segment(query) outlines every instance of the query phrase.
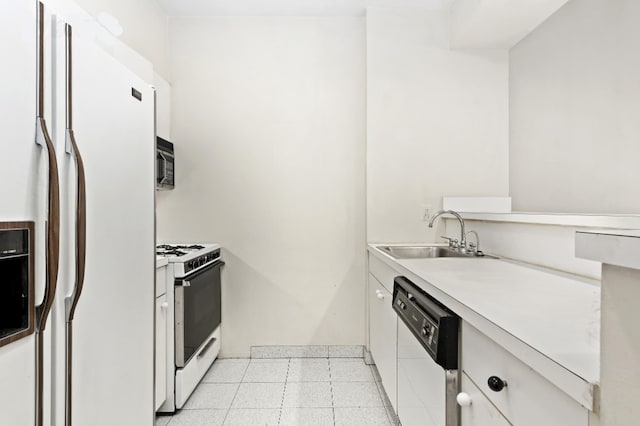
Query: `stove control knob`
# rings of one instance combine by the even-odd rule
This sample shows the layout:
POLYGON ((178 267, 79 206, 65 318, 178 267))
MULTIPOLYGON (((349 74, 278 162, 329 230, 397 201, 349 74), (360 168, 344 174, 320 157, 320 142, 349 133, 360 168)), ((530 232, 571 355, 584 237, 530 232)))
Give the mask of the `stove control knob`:
POLYGON ((421 331, 423 336, 428 336, 430 332, 429 326, 428 325, 424 327, 423 327, 421 331))
POLYGON ((406 304, 404 302, 400 301, 399 300, 398 305, 402 310, 406 310, 406 304))

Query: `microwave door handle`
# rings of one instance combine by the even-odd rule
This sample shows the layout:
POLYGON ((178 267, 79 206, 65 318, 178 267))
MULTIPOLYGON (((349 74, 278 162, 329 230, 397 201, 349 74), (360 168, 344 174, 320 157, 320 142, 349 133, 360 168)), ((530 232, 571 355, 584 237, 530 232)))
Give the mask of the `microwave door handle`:
POLYGON ((162 176, 159 181, 160 184, 164 184, 166 179, 167 179, 167 164, 168 160, 162 152, 158 152, 158 154, 162 159, 162 176))
POLYGON ((162 153, 163 163, 163 179, 162 183, 164 184, 166 179, 168 179, 168 161, 165 155, 163 154, 162 153))

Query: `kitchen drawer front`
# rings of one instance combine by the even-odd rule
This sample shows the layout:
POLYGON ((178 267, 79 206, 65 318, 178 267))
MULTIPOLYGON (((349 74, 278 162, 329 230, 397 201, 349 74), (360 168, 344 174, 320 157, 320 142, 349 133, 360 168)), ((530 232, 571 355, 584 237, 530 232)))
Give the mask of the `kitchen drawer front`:
POLYGON ((369 257, 369 271, 389 292, 393 294, 394 279, 401 274, 389 267, 385 263, 378 259, 374 256, 370 254, 369 257))
POLYGON ((167 266, 163 266, 156 269, 156 283, 155 281, 156 288, 156 292, 155 297, 159 297, 165 294, 167 290, 167 284, 166 286, 167 279, 166 277, 167 273, 167 266))
POLYGON ((470 405, 461 406, 460 410, 461 426, 510 426, 510 424, 505 418, 491 402, 469 378, 465 373, 461 373, 461 392, 467 394, 471 402, 470 405))
POLYGON ((520 426, 588 426, 588 410, 500 346, 464 321, 462 331, 462 369, 507 419, 512 424, 520 426), (498 392, 489 387, 488 378, 495 376, 506 382, 507 386, 498 392))

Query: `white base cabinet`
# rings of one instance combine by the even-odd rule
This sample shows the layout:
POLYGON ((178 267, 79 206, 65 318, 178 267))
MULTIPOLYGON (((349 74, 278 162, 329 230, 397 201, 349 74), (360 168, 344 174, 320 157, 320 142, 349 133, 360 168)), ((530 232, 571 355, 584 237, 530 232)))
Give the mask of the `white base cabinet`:
MULTIPOLYGON (((519 426, 589 426, 589 411, 569 396, 499 345, 469 324, 462 321, 462 370, 510 423, 519 426), (492 389, 488 383, 491 376, 500 380, 506 385, 500 390, 492 389)), ((475 425, 484 425, 481 423, 471 423, 475 425)), ((462 412, 466 411, 464 406, 462 412)))
POLYGON ((167 393, 167 376, 166 372, 167 356, 167 338, 168 316, 168 304, 166 290, 166 275, 167 267, 156 268, 156 292, 155 315, 155 405, 154 409, 157 411, 161 405, 165 402, 167 393))
MULTIPOLYGON (((599 426, 598 415, 590 411, 497 343, 462 319, 461 328, 460 395, 460 426, 599 426), (493 375, 505 382, 506 386, 499 391, 490 389, 489 380, 493 375)), ((441 419, 430 420, 418 411, 412 416, 413 408, 433 402, 435 398, 428 398, 427 402, 421 402, 420 397, 429 393, 419 388, 411 372, 425 370, 418 363, 420 356, 405 353, 407 348, 402 342, 409 341, 410 334, 405 336, 392 305, 394 278, 402 274, 370 253, 369 257, 368 298, 369 349, 382 379, 382 383, 396 412, 404 424, 442 424, 441 419), (403 402, 403 407, 397 406, 401 389, 403 402), (408 368, 404 366, 412 362, 417 364, 408 368), (416 388, 415 392, 406 390, 412 387, 416 388), (414 401, 410 401, 410 396, 415 396, 414 401)), ((426 381, 433 384, 439 380, 432 378, 426 381)))
POLYGON ((397 343, 397 316, 392 307, 392 295, 373 275, 369 274, 369 301, 370 317, 369 321, 370 333, 370 351, 380 374, 384 388, 385 389, 394 409, 397 411, 397 355, 396 351, 397 343))
POLYGON ((459 401, 466 399, 465 405, 462 405, 460 411, 460 426, 510 426, 510 424, 491 402, 469 378, 465 373, 461 373, 461 393, 459 396, 459 401), (460 399, 460 395, 464 395, 464 399, 460 399))
POLYGON ((155 359, 155 411, 166 401, 167 383, 166 369, 167 355, 166 351, 167 345, 167 310, 168 306, 166 294, 156 299, 156 339, 155 346, 156 350, 155 359))

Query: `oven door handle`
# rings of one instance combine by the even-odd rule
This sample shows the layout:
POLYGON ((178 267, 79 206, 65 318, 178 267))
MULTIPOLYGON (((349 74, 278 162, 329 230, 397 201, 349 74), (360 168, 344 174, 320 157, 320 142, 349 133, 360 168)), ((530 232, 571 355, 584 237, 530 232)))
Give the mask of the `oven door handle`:
POLYGON ((176 286, 189 287, 192 285, 191 281, 201 275, 213 269, 219 268, 225 265, 224 261, 219 260, 210 264, 199 267, 200 268, 190 272, 187 278, 176 280, 176 286))
POLYGON ((206 344, 197 356, 197 359, 200 359, 204 357, 209 350, 213 345, 217 339, 214 337, 212 337, 206 344))

